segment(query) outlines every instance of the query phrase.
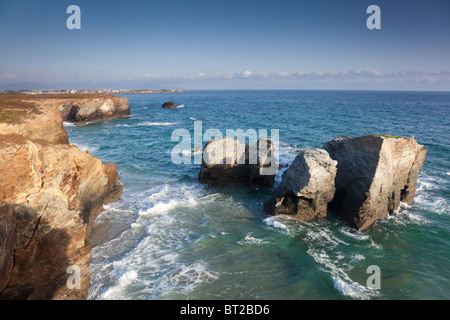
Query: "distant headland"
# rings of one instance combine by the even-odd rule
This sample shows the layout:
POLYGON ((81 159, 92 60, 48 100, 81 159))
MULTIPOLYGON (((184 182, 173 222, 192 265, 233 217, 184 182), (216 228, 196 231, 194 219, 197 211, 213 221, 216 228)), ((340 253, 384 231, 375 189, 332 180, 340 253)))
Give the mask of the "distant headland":
POLYGON ((77 90, 71 89, 57 89, 53 90, 8 90, 0 91, 0 94, 18 94, 41 95, 68 94, 137 94, 160 93, 174 93, 191 92, 187 90, 169 89, 149 90, 151 89, 81 89, 77 90))

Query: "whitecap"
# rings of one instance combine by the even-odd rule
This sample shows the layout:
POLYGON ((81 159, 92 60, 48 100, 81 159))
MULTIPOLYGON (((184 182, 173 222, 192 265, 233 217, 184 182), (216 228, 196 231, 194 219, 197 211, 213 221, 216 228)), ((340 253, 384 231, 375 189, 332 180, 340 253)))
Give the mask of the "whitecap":
POLYGON ((349 244, 342 240, 334 236, 331 231, 326 228, 322 229, 317 230, 319 231, 315 231, 311 229, 307 231, 307 235, 306 236, 310 241, 317 242, 322 245, 332 246, 334 247, 339 245, 340 244, 349 245, 349 244))
POLYGON ((70 144, 74 145, 80 149, 81 151, 86 152, 88 151, 90 153, 95 152, 99 150, 99 147, 97 146, 89 145, 81 143, 77 143, 75 142, 70 144))
POLYGON ((122 274, 119 280, 117 285, 108 289, 108 290, 101 295, 102 300, 103 299, 110 300, 120 299, 122 294, 126 289, 129 286, 137 281, 138 275, 137 271, 133 270, 131 270, 122 274))
POLYGON ((264 221, 267 225, 271 227, 278 228, 286 230, 288 230, 287 226, 278 220, 276 216, 271 216, 273 217, 269 217, 265 219, 264 220, 264 221))
POLYGON ((174 125, 177 123, 171 122, 144 122, 137 124, 140 126, 169 126, 174 125))
POLYGON ((425 194, 417 194, 414 200, 415 205, 416 204, 422 206, 426 208, 439 214, 449 213, 450 211, 447 200, 441 197, 434 196, 425 194))
MULTIPOLYGON (((339 291, 342 294, 357 299, 369 299, 373 296, 377 296, 379 294, 378 291, 370 289, 352 280, 348 275, 343 268, 338 266, 336 262, 332 260, 324 250, 308 249, 307 253, 318 263, 323 266, 322 270, 326 272, 331 274, 333 281, 335 289, 339 291)), ((359 255, 355 258, 358 260, 363 260, 359 255)))
POLYGON ((157 203, 152 207, 146 210, 140 210, 138 214, 141 216, 155 215, 164 214, 177 208, 178 206, 183 207, 193 207, 197 205, 198 203, 196 199, 192 197, 189 197, 189 198, 181 201, 171 200, 168 202, 159 202, 157 203))
POLYGON ((194 288, 189 288, 193 285, 197 285, 201 283, 211 283, 219 279, 218 273, 207 270, 207 265, 203 262, 199 262, 189 265, 181 264, 179 268, 177 273, 172 277, 171 282, 176 286, 184 285, 185 287, 184 289, 189 291, 194 288))
POLYGON ((418 180, 418 185, 416 189, 416 193, 422 191, 424 191, 438 189, 439 186, 437 185, 435 181, 431 180, 418 180))
POLYGON ((359 231, 354 229, 349 229, 344 227, 339 230, 339 231, 346 236, 350 237, 356 240, 363 241, 369 240, 370 238, 371 237, 359 231))
POLYGON ((70 122, 63 122, 63 126, 66 127, 73 127, 76 125, 74 123, 70 122))
POLYGON ((357 299, 369 299, 369 298, 366 293, 368 289, 353 281, 349 282, 343 280, 338 276, 334 276, 333 279, 334 287, 342 294, 357 299))
POLYGON ((245 236, 244 240, 241 240, 237 242, 238 244, 243 245, 257 245, 268 244, 271 242, 262 239, 256 238, 252 236, 252 231, 245 236))

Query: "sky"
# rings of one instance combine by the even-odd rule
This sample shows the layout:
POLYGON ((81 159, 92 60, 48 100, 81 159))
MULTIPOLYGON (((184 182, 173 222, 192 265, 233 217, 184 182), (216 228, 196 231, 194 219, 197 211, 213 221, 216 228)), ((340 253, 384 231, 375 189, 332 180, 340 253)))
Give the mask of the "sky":
POLYGON ((255 0, 126 1, 0 0, 0 86, 23 82, 32 82, 51 88, 92 88, 157 89, 161 88, 196 89, 322 89, 345 90, 421 90, 450 91, 450 0, 339 0, 279 0, 275 1, 255 0), (69 30, 65 24, 70 15, 66 11, 71 4, 81 8, 81 29, 69 30), (370 5, 377 5, 381 12, 381 29, 368 30, 366 22, 371 15, 365 12, 370 5))

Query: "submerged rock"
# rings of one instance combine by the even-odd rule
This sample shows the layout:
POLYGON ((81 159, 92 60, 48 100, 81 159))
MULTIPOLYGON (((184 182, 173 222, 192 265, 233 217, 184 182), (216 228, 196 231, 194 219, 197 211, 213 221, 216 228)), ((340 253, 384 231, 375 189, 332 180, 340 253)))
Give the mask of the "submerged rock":
POLYGON ((384 218, 390 213, 398 209, 401 201, 409 204, 413 204, 417 183, 417 179, 427 151, 412 138, 376 136, 376 135, 351 138, 339 137, 325 144, 324 149, 328 151, 332 159, 337 160, 336 193, 332 204, 345 219, 360 230, 366 229, 377 220, 384 218))
POLYGON ((293 162, 283 174, 281 183, 270 200, 265 205, 266 210, 271 214, 277 215, 282 214, 291 215, 297 219, 306 220, 318 217, 326 217, 327 213, 327 204, 333 199, 335 191, 335 181, 337 161, 331 159, 328 153, 322 149, 307 149, 299 153, 293 162))
POLYGON ((202 163, 199 174, 199 181, 206 184, 220 186, 242 184, 246 184, 252 187, 265 187, 273 185, 276 172, 278 168, 274 155, 275 145, 271 139, 259 139, 256 148, 251 148, 246 144, 241 142, 237 139, 228 138, 214 139, 207 143, 204 148, 203 153, 202 163))

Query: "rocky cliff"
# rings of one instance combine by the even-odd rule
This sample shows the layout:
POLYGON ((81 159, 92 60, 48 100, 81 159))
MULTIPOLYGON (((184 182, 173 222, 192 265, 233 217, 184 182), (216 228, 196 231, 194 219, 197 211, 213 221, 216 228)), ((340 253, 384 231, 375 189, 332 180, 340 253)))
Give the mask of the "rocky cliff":
MULTIPOLYGON (((59 112, 63 121, 71 122, 77 124, 84 124, 88 122, 94 122, 121 117, 126 117, 130 115, 129 103, 127 97, 119 97, 111 95, 93 94, 78 95, 74 94, 55 94, 53 95, 2 95, 1 99, 6 108, 11 108, 11 102, 14 107, 15 103, 19 108, 24 105, 32 106, 34 105, 37 109, 42 107, 46 110, 55 110, 59 112)), ((52 125, 59 128, 59 124, 55 122, 52 125)))
POLYGON ((95 122, 120 117, 125 117, 130 115, 129 103, 127 97, 107 96, 81 97, 73 97, 68 97, 63 99, 53 98, 49 98, 42 101, 48 106, 52 106, 59 111, 62 117, 63 121, 72 122, 76 124, 83 124, 89 122, 95 122))
POLYGON ((112 164, 104 164, 98 159, 68 144, 66 133, 62 126, 62 117, 53 105, 46 106, 45 101, 20 103, 21 102, 2 102, 0 113, 0 299, 86 299, 89 286, 90 235, 93 221, 103 208, 103 204, 116 200, 121 195, 122 189, 118 181, 117 168, 112 164), (66 286, 71 273, 67 272, 70 266, 80 271, 80 286, 76 287, 66 286))

